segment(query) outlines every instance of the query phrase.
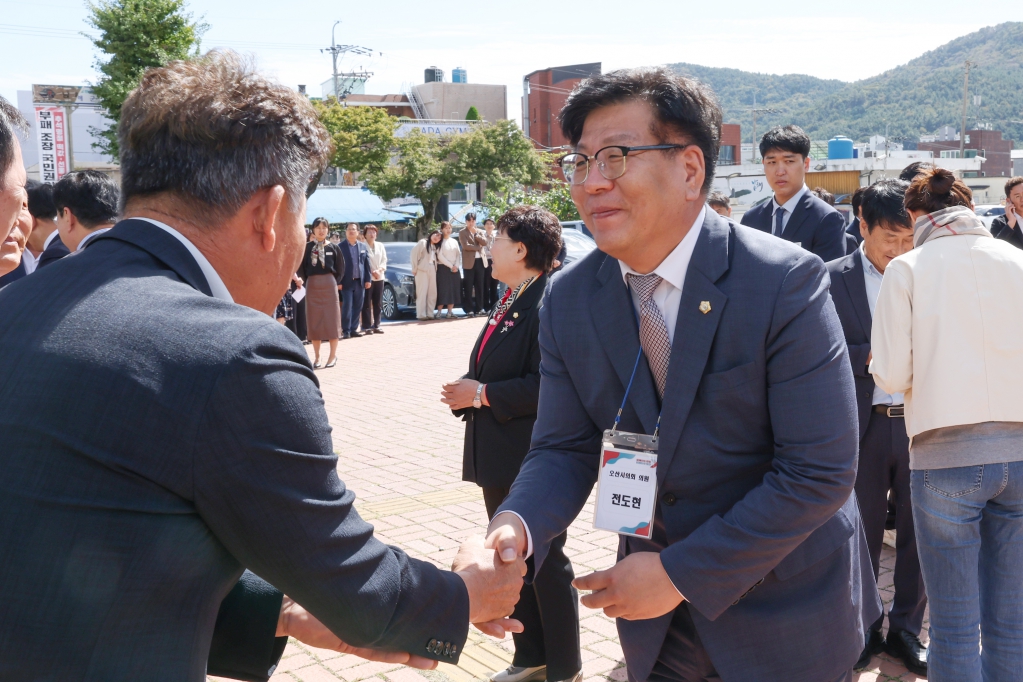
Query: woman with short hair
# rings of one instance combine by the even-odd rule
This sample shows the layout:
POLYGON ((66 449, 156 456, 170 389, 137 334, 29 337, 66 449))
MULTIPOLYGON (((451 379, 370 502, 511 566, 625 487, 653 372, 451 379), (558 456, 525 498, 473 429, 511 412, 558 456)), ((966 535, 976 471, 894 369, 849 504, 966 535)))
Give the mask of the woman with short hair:
POLYGON ((461 278, 458 267, 461 256, 461 250, 457 240, 451 237, 453 227, 445 220, 441 225, 442 238, 440 247, 437 253, 437 273, 436 277, 437 289, 437 304, 438 312, 447 307, 447 319, 454 318, 453 307, 461 304, 461 278))
POLYGON ((384 332, 380 328, 382 309, 382 297, 384 286, 384 278, 387 266, 387 254, 384 245, 376 241, 378 230, 377 226, 370 224, 365 227, 363 232, 368 252, 371 272, 371 288, 365 292, 364 304, 362 311, 362 327, 364 332, 370 334, 381 334, 384 332))
MULTIPOLYGON (((540 379, 539 315, 548 274, 561 247, 561 229, 557 217, 543 208, 519 205, 500 217, 491 250, 494 277, 508 288, 489 316, 470 355, 469 372, 458 380, 444 385, 442 401, 466 422, 463 462, 463 479, 481 486, 489 519, 494 514, 507 495, 527 453, 537 413, 540 379)), ((571 681, 581 670, 577 601, 571 564, 564 551, 568 533, 563 533, 553 540, 548 554, 532 584, 524 585, 512 618, 522 621, 524 632, 513 634, 516 652, 510 667, 491 676, 493 682, 571 681)))
POLYGON ((905 208, 914 221, 914 249, 892 260, 885 270, 872 325, 870 369, 878 386, 887 393, 904 393, 906 430, 910 438, 910 483, 917 547, 930 610, 929 679, 933 682, 972 682, 1019 679, 1023 664, 1023 321, 1018 302, 1023 299, 1023 251, 994 238, 974 212, 971 190, 946 169, 932 167, 916 178, 905 194, 905 208))
POLYGON ((312 344, 314 352, 314 368, 320 368, 320 348, 322 340, 328 340, 330 350, 325 368, 335 367, 338 341, 342 333, 340 308, 338 293, 344 272, 344 262, 337 246, 328 241, 329 222, 321 217, 314 220, 312 230, 312 240, 306 244, 304 257, 298 273, 304 279, 306 288, 306 314, 307 336, 312 344))

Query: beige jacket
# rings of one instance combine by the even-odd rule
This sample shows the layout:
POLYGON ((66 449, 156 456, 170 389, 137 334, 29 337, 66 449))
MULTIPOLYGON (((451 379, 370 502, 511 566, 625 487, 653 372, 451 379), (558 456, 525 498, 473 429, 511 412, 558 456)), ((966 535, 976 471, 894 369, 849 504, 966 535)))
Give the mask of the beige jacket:
POLYGON ((872 325, 870 370, 878 386, 889 393, 905 392, 907 434, 911 437, 936 428, 996 421, 1023 422, 1023 251, 1006 242, 977 234, 936 238, 892 261, 885 271, 872 325))
POLYGON ((377 240, 371 248, 367 241, 366 246, 369 253, 369 259, 372 279, 375 281, 383 280, 387 267, 387 256, 385 246, 377 240))
POLYGON ((435 272, 436 266, 436 253, 429 248, 426 239, 421 239, 413 248, 410 255, 410 263, 413 276, 417 275, 421 271, 427 272, 431 271, 435 272))

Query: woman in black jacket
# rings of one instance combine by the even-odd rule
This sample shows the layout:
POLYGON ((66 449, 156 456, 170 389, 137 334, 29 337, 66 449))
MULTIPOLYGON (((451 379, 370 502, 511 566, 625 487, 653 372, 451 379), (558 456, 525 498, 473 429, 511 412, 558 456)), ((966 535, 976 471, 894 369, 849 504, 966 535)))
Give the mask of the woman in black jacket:
POLYGON ((305 281, 307 292, 305 299, 306 305, 307 338, 311 341, 314 351, 314 368, 320 368, 320 346, 322 340, 327 340, 330 348, 326 368, 335 367, 338 340, 341 335, 341 315, 338 293, 345 266, 338 247, 327 240, 329 225, 325 218, 316 218, 313 223, 311 241, 306 244, 305 253, 298 273, 305 281))
MULTIPOLYGON (((509 288, 491 312, 471 354, 467 375, 443 386, 443 402, 466 421, 462 479, 481 485, 488 514, 491 519, 509 490, 528 451, 536 415, 540 381, 539 314, 548 273, 561 247, 560 226, 557 218, 546 210, 531 206, 518 206, 500 217, 492 249, 493 277, 509 288)), ((581 670, 577 596, 571 584, 574 574, 564 550, 567 534, 563 533, 552 542, 550 552, 533 584, 524 586, 513 616, 524 624, 524 632, 513 634, 516 649, 512 666, 491 676, 493 682, 528 682, 546 679, 552 682, 576 678, 581 670)))

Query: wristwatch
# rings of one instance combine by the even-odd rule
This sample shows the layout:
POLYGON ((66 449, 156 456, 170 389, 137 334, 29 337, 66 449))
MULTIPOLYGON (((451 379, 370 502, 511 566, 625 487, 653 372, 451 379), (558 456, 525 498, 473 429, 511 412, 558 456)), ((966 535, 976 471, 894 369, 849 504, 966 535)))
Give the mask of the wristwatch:
POLYGON ((473 407, 477 409, 481 408, 482 405, 481 400, 482 392, 486 384, 479 383, 476 392, 475 396, 473 400, 473 407))

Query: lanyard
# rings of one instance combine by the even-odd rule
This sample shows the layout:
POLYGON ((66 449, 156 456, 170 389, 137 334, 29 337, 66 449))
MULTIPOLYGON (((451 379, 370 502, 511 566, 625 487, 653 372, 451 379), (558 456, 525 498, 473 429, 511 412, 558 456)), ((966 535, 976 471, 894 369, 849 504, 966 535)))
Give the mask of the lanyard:
MULTIPOLYGON (((621 404, 616 416, 611 432, 616 432, 629 396, 643 351, 641 343, 640 348, 636 358, 632 372, 621 404)), ((659 432, 659 426, 663 409, 659 412, 653 435, 656 439, 659 432)), ((633 309, 638 331, 640 323, 638 313, 633 309)), ((627 284, 630 296, 630 304, 631 302, 631 287, 627 284)))

